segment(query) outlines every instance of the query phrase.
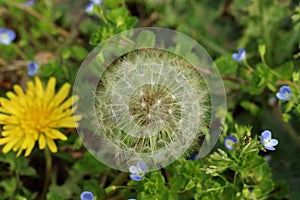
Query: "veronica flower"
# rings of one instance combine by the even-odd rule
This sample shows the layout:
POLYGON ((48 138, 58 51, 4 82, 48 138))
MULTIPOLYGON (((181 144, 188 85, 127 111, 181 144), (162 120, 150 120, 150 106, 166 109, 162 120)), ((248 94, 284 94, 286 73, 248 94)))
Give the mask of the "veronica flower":
POLYGON ((130 166, 129 169, 130 173, 131 171, 130 177, 132 180, 137 181, 141 181, 145 175, 146 173, 147 168, 146 164, 140 161, 139 161, 136 166, 130 166))
POLYGON ((196 153, 192 155, 187 158, 187 160, 198 160, 200 157, 199 153, 196 153))
POLYGON ((29 76, 33 76, 33 75, 37 74, 39 67, 37 63, 35 62, 30 62, 28 65, 28 74, 29 76))
POLYGON ((234 136, 228 135, 230 136, 226 136, 224 140, 224 143, 225 147, 229 150, 233 150, 234 146, 237 142, 238 141, 234 136))
POLYGON ((275 150, 274 145, 275 147, 278 143, 278 140, 276 139, 272 139, 272 135, 270 131, 268 130, 266 130, 262 132, 261 137, 261 142, 265 149, 273 151, 275 150))
POLYGON ((89 3, 86 5, 85 12, 88 13, 93 13, 94 11, 94 4, 93 3, 89 3))
POLYGON ((239 50, 238 48, 238 53, 234 53, 232 54, 232 58, 237 61, 240 62, 246 58, 246 53, 245 49, 240 48, 239 50))
POLYGON ((35 4, 35 0, 27 0, 23 5, 29 6, 33 6, 35 4))
POLYGON ((13 40, 15 40, 16 37, 16 33, 12 30, 2 27, 0 27, 0 43, 5 45, 9 45, 13 40))
POLYGON ((286 86, 282 86, 281 88, 280 86, 280 89, 278 93, 276 93, 276 97, 281 100, 290 100, 292 97, 292 92, 290 88, 291 87, 286 86))
POLYGON ((91 192, 87 191, 85 191, 81 193, 80 198, 82 200, 94 200, 94 196, 91 192))
POLYGON ((91 0, 89 1, 95 5, 99 5, 102 4, 103 0, 91 0))
POLYGON ((7 98, 0 97, 0 124, 4 125, 0 140, 0 145, 5 145, 2 149, 3 153, 6 153, 12 150, 16 152, 18 157, 25 150, 25 156, 29 156, 37 141, 39 145, 39 149, 45 149, 47 145, 51 152, 57 152, 57 147, 54 141, 58 139, 63 140, 67 140, 67 137, 63 134, 59 128, 74 128, 78 126, 77 122, 82 118, 79 116, 73 116, 74 109, 72 108, 72 104, 78 100, 77 96, 67 98, 72 85, 65 83, 57 93, 55 93, 56 78, 50 78, 46 87, 42 83, 40 79, 36 76, 33 81, 29 81, 27 84, 27 90, 25 93, 19 85, 13 85, 14 92, 7 92, 6 94, 7 98))

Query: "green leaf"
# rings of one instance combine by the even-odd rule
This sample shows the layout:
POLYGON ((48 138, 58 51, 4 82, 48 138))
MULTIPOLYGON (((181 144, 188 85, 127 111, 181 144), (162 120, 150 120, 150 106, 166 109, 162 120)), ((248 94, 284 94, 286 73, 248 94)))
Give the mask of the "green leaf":
POLYGON ((219 70, 222 75, 234 75, 236 72, 238 68, 238 63, 232 59, 231 55, 223 55, 215 60, 215 64, 216 64, 219 70))
POLYGON ((283 80, 291 80, 291 79, 293 75, 293 73, 294 65, 292 61, 287 61, 289 62, 286 62, 275 69, 275 70, 279 75, 280 73, 280 79, 283 80))
POLYGON ((124 0, 111 0, 107 1, 103 1, 104 6, 111 9, 112 8, 117 8, 119 6, 123 3, 124 3, 124 0))
POLYGON ((60 193, 58 193, 51 191, 47 193, 47 200, 65 200, 65 197, 60 193))
POLYGON ((72 46, 70 50, 71 50, 72 57, 76 59, 77 60, 82 60, 86 57, 88 53, 86 49, 79 45, 76 45, 72 46))
POLYGON ((77 161, 74 166, 73 168, 78 171, 82 173, 83 174, 88 174, 86 173, 93 174, 99 174, 99 175, 105 171, 106 171, 107 167, 101 163, 93 156, 88 152, 86 152, 81 160, 77 161))
POLYGON ((3 188, 5 192, 4 194, 1 194, 1 198, 2 196, 5 200, 6 197, 10 197, 14 196, 15 190, 16 192, 16 185, 17 187, 16 179, 14 178, 10 178, 12 179, 7 179, 0 182, 0 188, 3 188))

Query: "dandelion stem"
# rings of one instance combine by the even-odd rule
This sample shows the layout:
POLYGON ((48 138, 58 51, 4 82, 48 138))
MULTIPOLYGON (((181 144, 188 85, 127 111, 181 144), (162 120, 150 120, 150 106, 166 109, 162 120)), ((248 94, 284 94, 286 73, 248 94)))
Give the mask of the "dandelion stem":
POLYGON ((45 171, 44 182, 42 192, 40 197, 42 197, 39 199, 43 200, 46 199, 46 196, 48 188, 50 177, 52 166, 52 159, 51 154, 48 148, 46 147, 44 151, 45 155, 45 171))

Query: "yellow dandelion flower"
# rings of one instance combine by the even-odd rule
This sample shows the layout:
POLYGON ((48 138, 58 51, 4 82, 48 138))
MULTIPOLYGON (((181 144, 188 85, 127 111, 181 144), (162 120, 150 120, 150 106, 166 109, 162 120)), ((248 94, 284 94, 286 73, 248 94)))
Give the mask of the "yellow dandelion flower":
POLYGON ((51 152, 57 152, 57 147, 54 141, 56 139, 66 140, 68 138, 57 128, 75 128, 81 117, 79 116, 73 116, 72 104, 78 100, 77 96, 67 98, 71 87, 68 83, 64 84, 59 91, 55 94, 56 78, 50 78, 46 87, 44 87, 41 81, 37 76, 34 80, 27 83, 27 89, 26 94, 18 84, 13 87, 14 92, 7 92, 8 99, 4 98, 0 98, 0 124, 3 124, 2 137, 0 140, 0 145, 4 145, 2 151, 6 153, 12 150, 16 152, 18 157, 24 149, 26 157, 29 155, 34 147, 37 140, 40 148, 38 149, 44 149, 48 146, 51 152))

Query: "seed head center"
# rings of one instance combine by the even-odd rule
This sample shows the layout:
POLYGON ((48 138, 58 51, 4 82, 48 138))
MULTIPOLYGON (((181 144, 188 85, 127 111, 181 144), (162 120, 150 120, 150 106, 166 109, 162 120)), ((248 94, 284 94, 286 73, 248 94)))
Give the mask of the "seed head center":
POLYGON ((136 90, 131 96, 129 103, 129 107, 130 113, 133 117, 136 123, 141 126, 146 126, 152 123, 159 123, 162 121, 166 121, 173 114, 173 110, 178 110, 179 104, 175 97, 167 88, 157 84, 145 84, 136 90))

